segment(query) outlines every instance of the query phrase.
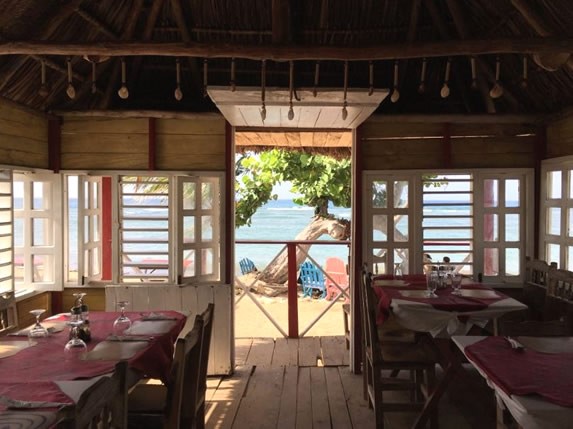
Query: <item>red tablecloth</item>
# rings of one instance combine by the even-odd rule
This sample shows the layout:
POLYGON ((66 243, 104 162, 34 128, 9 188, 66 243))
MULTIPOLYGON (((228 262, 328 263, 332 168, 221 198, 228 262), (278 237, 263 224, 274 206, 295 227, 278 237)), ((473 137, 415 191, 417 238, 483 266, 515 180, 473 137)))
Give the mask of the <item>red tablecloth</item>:
POLYGON ((521 395, 536 394, 555 404, 567 407, 573 407, 573 375, 570 370, 573 366, 573 353, 559 353, 553 354, 540 352, 527 348, 522 351, 517 351, 510 346, 507 340, 502 337, 489 337, 465 348, 464 352, 493 382, 509 395, 521 395))

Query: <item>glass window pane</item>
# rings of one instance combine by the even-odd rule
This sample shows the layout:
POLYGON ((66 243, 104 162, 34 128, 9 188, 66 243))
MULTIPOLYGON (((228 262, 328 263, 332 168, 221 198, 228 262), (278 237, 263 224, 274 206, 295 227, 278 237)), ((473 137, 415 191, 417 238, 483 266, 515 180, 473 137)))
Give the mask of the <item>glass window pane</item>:
POLYGON ((564 268, 570 271, 573 269, 573 246, 568 246, 567 251, 567 267, 564 268))
POLYGON ((373 241, 387 241, 387 215, 375 215, 371 218, 373 218, 373 241))
POLYGON ((201 275, 208 275, 213 273, 213 251, 210 247, 205 249, 201 249, 201 275))
POLYGON ((196 184, 187 182, 183 184, 183 206, 184 210, 195 210, 195 198, 196 184))
POLYGON ((33 230, 32 237, 33 235, 33 246, 47 246, 52 245, 52 236, 50 228, 51 224, 50 219, 40 218, 33 218, 32 224, 33 230))
POLYGON ((194 262, 195 258, 195 250, 191 249, 189 250, 185 250, 183 253, 183 265, 184 269, 183 276, 186 277, 195 276, 195 266, 194 262))
POLYGON ((387 269, 387 249, 379 248, 374 248, 372 258, 373 263, 372 270, 373 274, 388 274, 387 269))
POLYGON ((92 240, 96 242, 100 240, 99 227, 99 216, 95 215, 93 216, 92 217, 92 240))
POLYGON ((520 248, 505 248, 506 258, 505 262, 506 268, 506 276, 518 276, 520 273, 520 248))
POLYGON ((505 207, 520 207, 520 180, 516 179, 507 179, 505 182, 505 207))
POLYGON ((560 245, 552 243, 548 243, 546 249, 546 261, 549 263, 553 263, 553 262, 557 263, 558 267, 561 265, 560 256, 560 245))
POLYGON ((201 219, 201 241, 203 242, 207 242, 212 241, 213 237, 212 216, 202 216, 201 219))
POLYGON ((49 208, 48 203, 49 195, 48 197, 49 184, 42 182, 33 182, 33 190, 32 209, 37 210, 45 210, 49 208))
POLYGON ((213 197, 214 199, 213 184, 211 183, 205 182, 201 184, 202 191, 201 198, 201 208, 204 209, 212 209, 213 207, 213 197))
POLYGON ((25 236, 24 229, 24 220, 21 218, 15 218, 14 221, 14 246, 17 247, 23 247, 24 245, 24 234, 25 236))
POLYGON ((99 206, 99 183, 97 182, 92 182, 92 208, 97 209, 99 206))
POLYGON ((515 242, 520 241, 520 214, 505 214, 505 241, 511 242, 515 242))
POLYGON ((16 283, 22 283, 24 280, 24 256, 21 254, 15 254, 14 257, 14 278, 16 283))
POLYGON ((50 255, 33 255, 33 282, 50 282, 54 281, 53 272, 53 257, 50 255))
POLYGON ((499 181, 496 179, 485 179, 484 182, 484 207, 498 207, 499 191, 499 181))
POLYGON ((183 219, 183 242, 186 243, 194 243, 195 241, 195 216, 184 216, 183 219))
POLYGON ((20 210, 24 208, 24 183, 20 181, 14 181, 13 186, 13 208, 16 210, 20 210))
POLYGON ((394 181, 394 208, 408 208, 408 181, 394 181))
POLYGON ((497 214, 485 214, 484 217, 484 238, 483 236, 484 241, 495 242, 499 241, 499 223, 497 214))
POLYGON ((496 248, 484 248, 484 276, 499 276, 499 250, 496 248))
POLYGON ((98 275, 100 272, 100 260, 99 256, 100 254, 99 249, 95 248, 96 249, 92 249, 92 262, 90 268, 90 275, 95 276, 93 275, 98 275))
POLYGON ((396 248, 398 249, 394 249, 394 256, 395 270, 397 265, 400 267, 403 275, 409 274, 409 249, 400 249, 396 248))
POLYGON ((547 210, 547 226, 546 230, 547 234, 560 235, 561 231, 561 208, 557 207, 549 207, 547 210))
POLYGON ((402 215, 398 217, 395 227, 394 236, 394 241, 403 242, 409 241, 408 219, 409 219, 408 215, 402 215))
POLYGON ((387 182, 383 181, 374 181, 372 185, 372 208, 387 208, 387 182))
POLYGON ((561 198, 562 194, 562 175, 561 171, 551 171, 547 173, 547 194, 550 199, 556 199, 561 198))
POLYGON ((90 184, 88 181, 84 181, 83 185, 84 191, 84 207, 87 209, 91 208, 90 207, 90 184))
POLYGON ((569 181, 568 179, 569 187, 569 198, 572 199, 573 199, 573 170, 570 170, 568 176, 569 174, 569 181))

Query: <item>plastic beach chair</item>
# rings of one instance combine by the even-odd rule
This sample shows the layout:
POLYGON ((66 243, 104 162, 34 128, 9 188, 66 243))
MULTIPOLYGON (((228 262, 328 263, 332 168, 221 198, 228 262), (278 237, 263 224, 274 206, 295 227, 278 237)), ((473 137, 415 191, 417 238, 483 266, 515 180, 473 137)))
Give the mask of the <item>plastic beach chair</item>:
POLYGON ((340 293, 340 289, 336 286, 334 282, 342 289, 347 289, 349 285, 348 275, 346 271, 346 267, 344 261, 337 257, 330 257, 326 259, 325 270, 328 276, 326 277, 325 282, 327 291, 326 298, 328 300, 332 299, 340 293))
POLYGON ((303 289, 303 296, 313 297, 312 296, 314 289, 321 291, 321 298, 326 298, 326 288, 325 283, 324 276, 321 270, 316 267, 312 262, 306 261, 300 265, 300 279, 303 289))
POLYGON ((244 275, 253 272, 258 270, 255 266, 254 262, 248 258, 244 258, 239 261, 239 265, 241 270, 242 275, 244 275))

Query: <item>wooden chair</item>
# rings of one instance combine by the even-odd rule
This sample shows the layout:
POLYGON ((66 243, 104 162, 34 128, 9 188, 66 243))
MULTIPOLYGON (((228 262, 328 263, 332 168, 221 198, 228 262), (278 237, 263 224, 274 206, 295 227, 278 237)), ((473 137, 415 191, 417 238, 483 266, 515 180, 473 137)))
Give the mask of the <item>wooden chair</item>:
POLYGON ((200 386, 201 382, 206 384, 206 366, 202 365, 204 345, 208 350, 208 342, 205 346, 204 336, 208 333, 210 337, 213 304, 210 304, 204 314, 196 316, 193 327, 184 337, 177 340, 175 347, 175 352, 170 377, 171 381, 168 385, 156 384, 149 382, 137 385, 129 395, 128 403, 129 413, 129 428, 162 428, 166 429, 199 428, 204 426, 204 415, 199 417, 203 420, 198 420, 196 411, 199 407, 199 397, 204 394, 205 389, 200 386), (205 376, 200 375, 205 370, 205 376))
MULTIPOLYGON (((369 405, 374 408, 377 428, 384 428, 384 412, 414 412, 423 410, 426 399, 432 392, 436 383, 435 374, 435 365, 437 361, 437 355, 432 343, 425 341, 411 342, 396 342, 384 341, 379 338, 377 322, 377 298, 371 286, 371 274, 363 271, 361 293, 363 336, 364 340, 363 349, 363 374, 365 385, 365 391, 369 405), (383 391, 405 391, 410 393, 408 401, 403 402, 394 401, 390 402, 383 400, 383 391), (383 371, 397 372, 405 369, 410 376, 409 380, 395 377, 384 377, 383 371)), ((437 412, 431 418, 431 427, 437 427, 437 412)))
MULTIPOLYGON (((343 260, 337 257, 328 257, 325 262, 325 271, 326 273, 325 284, 327 292, 326 297, 327 300, 333 299, 337 296, 342 293, 339 287, 347 291, 349 286, 349 278, 345 264, 343 260)), ((348 303, 348 298, 344 301, 348 303)))
POLYGON ((528 319, 537 320, 542 320, 543 318, 545 299, 547 291, 547 287, 549 282, 549 271, 555 267, 541 260, 526 257, 525 270, 525 282, 523 288, 523 302, 528 305, 529 311, 528 319))
POLYGON ((545 297, 543 312, 543 320, 547 321, 556 320, 561 321, 573 329, 573 272, 559 269, 553 269, 549 271, 547 293, 545 297))
POLYGON ((321 293, 321 298, 326 298, 326 289, 324 277, 322 271, 309 261, 306 261, 300 265, 300 281, 302 285, 303 291, 303 296, 312 297, 313 290, 319 290, 321 293))

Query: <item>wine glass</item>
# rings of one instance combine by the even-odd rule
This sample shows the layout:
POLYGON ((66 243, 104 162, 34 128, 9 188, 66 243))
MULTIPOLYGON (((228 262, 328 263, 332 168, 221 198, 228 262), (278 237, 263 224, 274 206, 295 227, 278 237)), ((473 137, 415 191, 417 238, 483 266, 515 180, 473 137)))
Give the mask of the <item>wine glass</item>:
POLYGON ((40 322, 40 316, 47 310, 43 309, 35 309, 30 311, 31 314, 35 316, 36 320, 34 325, 30 330, 28 334, 29 341, 32 343, 33 342, 47 338, 49 336, 49 332, 40 322))
POLYGON ((451 277, 452 283, 452 290, 453 288, 452 294, 457 295, 461 295, 461 290, 460 292, 462 280, 462 275, 459 273, 452 273, 451 277))
POLYGON ((113 334, 120 339, 131 326, 131 321, 125 314, 125 309, 129 302, 127 301, 120 301, 116 304, 119 306, 121 314, 113 323, 113 334))
POLYGON ((68 360, 76 360, 74 359, 83 360, 87 353, 87 345, 83 340, 79 338, 79 330, 80 326, 84 323, 81 317, 75 317, 67 323, 71 328, 71 338, 66 344, 64 349, 65 359, 68 360))
POLYGON ((438 286, 439 280, 439 275, 437 271, 431 271, 427 277, 426 279, 427 281, 427 297, 430 298, 436 298, 437 296, 435 292, 438 286))

